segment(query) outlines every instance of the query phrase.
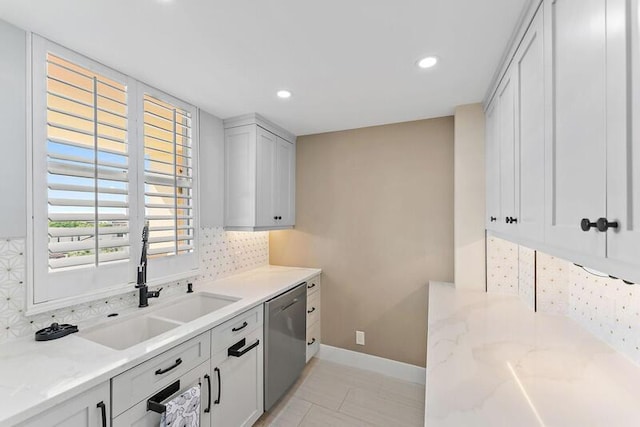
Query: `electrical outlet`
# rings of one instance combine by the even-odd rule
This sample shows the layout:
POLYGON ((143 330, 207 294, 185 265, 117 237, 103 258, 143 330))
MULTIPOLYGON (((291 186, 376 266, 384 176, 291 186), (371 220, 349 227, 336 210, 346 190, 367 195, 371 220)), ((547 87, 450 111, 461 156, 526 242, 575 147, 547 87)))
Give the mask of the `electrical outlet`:
POLYGON ((361 331, 356 331, 356 344, 364 346, 365 344, 365 332, 361 331))

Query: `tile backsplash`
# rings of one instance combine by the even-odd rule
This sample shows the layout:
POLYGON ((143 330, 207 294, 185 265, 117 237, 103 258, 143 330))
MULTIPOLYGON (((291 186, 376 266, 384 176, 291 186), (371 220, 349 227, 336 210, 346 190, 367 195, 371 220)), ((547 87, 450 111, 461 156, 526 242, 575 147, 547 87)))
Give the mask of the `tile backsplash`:
MULTIPOLYGON (((65 308, 29 317, 24 315, 25 299, 25 239, 6 239, 0 239, 0 343, 15 338, 29 335, 53 322, 64 323, 73 323, 89 319, 137 305, 137 292, 133 291, 104 299, 65 308)), ((196 289, 199 281, 209 281, 264 265, 269 264, 269 232, 225 232, 221 227, 200 229, 200 275, 192 279, 164 285, 163 296, 168 296, 183 292, 188 281, 193 282, 196 289)))
POLYGON ((518 255, 518 245, 505 240, 492 237, 487 237, 487 248, 486 252, 487 262, 487 291, 492 292, 498 292, 516 295, 519 293, 518 286, 518 264, 519 260, 518 255))
POLYGON ((532 281, 535 289, 536 308, 538 312, 568 316, 577 322, 590 332, 633 360, 640 365, 640 285, 628 285, 620 280, 594 274, 565 260, 493 237, 488 237, 487 248, 487 262, 488 292, 505 291, 503 286, 489 286, 490 278, 499 278, 501 283, 515 283, 519 296, 528 303, 532 281), (535 267, 533 281, 531 275, 531 258, 535 267), (513 264, 519 265, 514 272, 513 264), (512 275, 505 279, 504 274, 512 275))

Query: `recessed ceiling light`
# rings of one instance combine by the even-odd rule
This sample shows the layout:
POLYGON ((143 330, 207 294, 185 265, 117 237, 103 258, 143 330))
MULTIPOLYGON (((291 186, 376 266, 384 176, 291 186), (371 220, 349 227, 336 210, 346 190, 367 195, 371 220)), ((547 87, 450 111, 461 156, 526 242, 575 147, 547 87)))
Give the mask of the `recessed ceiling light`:
POLYGON ((417 64, 420 68, 425 69, 430 68, 436 65, 438 61, 438 58, 433 56, 429 56, 422 59, 417 62, 417 64))
POLYGON ((292 95, 292 93, 288 90, 280 90, 276 93, 279 98, 286 99, 291 97, 292 95))

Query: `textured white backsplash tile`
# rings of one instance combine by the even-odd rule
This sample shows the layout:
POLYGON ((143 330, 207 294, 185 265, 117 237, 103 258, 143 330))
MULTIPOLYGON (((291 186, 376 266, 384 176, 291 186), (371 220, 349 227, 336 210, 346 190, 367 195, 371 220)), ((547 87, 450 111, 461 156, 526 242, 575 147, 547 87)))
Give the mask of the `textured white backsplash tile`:
POLYGON ((487 256, 488 290, 495 292, 504 292, 504 284, 510 287, 514 281, 521 297, 529 305, 531 284, 534 278, 536 305, 537 311, 552 314, 564 315, 573 319, 593 334, 636 362, 640 364, 640 285, 627 285, 623 281, 594 275, 568 261, 521 246, 516 250, 511 249, 514 244, 489 236, 487 256), (535 274, 531 276, 531 266, 532 253, 535 260, 535 274), (519 268, 513 268, 514 262, 519 268))
POLYGON ((567 315, 569 308, 569 265, 571 264, 566 261, 541 252, 537 251, 536 255, 537 263, 537 281, 536 285, 537 293, 537 311, 552 314, 556 314, 567 315))
POLYGON ((499 238, 492 237, 488 237, 487 246, 487 290, 490 292, 500 292, 514 295, 518 295, 518 245, 499 238))
MULTIPOLYGON (((0 343, 13 338, 29 335, 53 322, 64 323, 73 323, 104 315, 134 306, 138 303, 138 295, 135 290, 116 296, 28 317, 24 315, 25 299, 25 239, 0 239, 0 343)), ((201 228, 200 233, 200 277, 163 285, 162 297, 166 297, 184 292, 188 281, 192 281, 197 288, 198 280, 212 280, 264 265, 269 263, 269 232, 246 233, 242 232, 226 232, 220 227, 215 228, 201 228)))
POLYGON ((532 310, 536 310, 536 296, 535 292, 536 286, 536 251, 519 245, 518 250, 518 293, 522 301, 532 310))

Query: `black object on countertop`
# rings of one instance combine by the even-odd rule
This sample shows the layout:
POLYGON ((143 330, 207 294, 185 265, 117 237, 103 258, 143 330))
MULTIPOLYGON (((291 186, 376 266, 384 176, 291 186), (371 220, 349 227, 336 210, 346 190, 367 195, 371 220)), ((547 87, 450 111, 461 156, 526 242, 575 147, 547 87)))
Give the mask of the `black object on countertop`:
POLYGON ((61 338, 68 335, 79 331, 77 325, 65 324, 59 324, 54 322, 48 327, 40 330, 35 333, 35 341, 47 341, 56 339, 61 338))

